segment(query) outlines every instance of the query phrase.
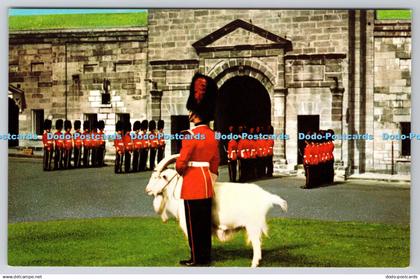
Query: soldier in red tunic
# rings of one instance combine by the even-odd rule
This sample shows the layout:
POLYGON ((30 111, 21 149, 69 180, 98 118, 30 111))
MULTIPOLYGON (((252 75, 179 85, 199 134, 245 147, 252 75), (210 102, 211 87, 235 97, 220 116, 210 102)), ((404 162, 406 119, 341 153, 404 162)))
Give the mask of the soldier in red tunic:
POLYGON ((141 141, 140 159, 139 166, 139 171, 145 171, 147 163, 149 146, 149 142, 147 139, 148 120, 143 120, 141 123, 140 129, 141 141))
POLYGON ((328 143, 327 148, 328 155, 327 170, 327 182, 331 184, 334 183, 334 153, 333 155, 334 147, 335 147, 333 141, 332 136, 335 136, 334 135, 334 131, 330 129, 330 130, 327 131, 331 136, 330 135, 331 138, 328 143))
POLYGON ((211 258, 211 234, 212 228, 211 215, 211 211, 213 192, 213 185, 218 174, 219 157, 218 142, 215 137, 214 131, 208 127, 209 121, 214 119, 217 91, 217 84, 209 77, 196 73, 193 78, 190 89, 190 94, 187 102, 187 106, 190 122, 194 123, 195 127, 189 131, 189 135, 199 135, 201 139, 183 139, 182 146, 179 157, 176 162, 176 169, 179 174, 183 176, 183 180, 181 192, 181 197, 184 201, 189 244, 191 252, 191 258, 180 262, 180 264, 188 266, 197 266, 210 264, 211 258))
POLYGON ((89 167, 90 158, 91 152, 91 145, 92 139, 91 141, 90 125, 89 121, 84 121, 83 125, 83 129, 84 131, 82 135, 83 139, 83 167, 89 167))
POLYGON ((115 165, 114 172, 117 173, 122 173, 122 167, 124 159, 125 149, 123 138, 124 137, 123 130, 123 123, 119 121, 116 124, 116 137, 114 141, 115 152, 116 156, 115 161, 115 165))
POLYGON ((100 167, 104 166, 105 165, 104 161, 105 157, 106 145, 104 129, 105 129, 105 123, 103 120, 99 120, 101 121, 98 121, 98 125, 97 142, 97 166, 100 167))
POLYGON ((232 139, 230 139, 228 143, 227 154, 228 161, 229 177, 231 182, 236 182, 237 166, 237 154, 238 144, 237 140, 233 138, 236 134, 236 132, 233 126, 230 126, 229 129, 230 134, 232 137, 232 139))
POLYGON ((303 188, 308 189, 312 187, 312 177, 313 173, 311 168, 312 162, 312 152, 311 147, 312 149, 312 144, 308 141, 305 140, 305 144, 303 158, 303 162, 305 173, 306 180, 305 182, 305 186, 301 188, 303 188))
POLYGON ((149 156, 149 168, 150 170, 154 170, 156 157, 157 150, 159 143, 156 131, 156 122, 153 120, 152 119, 149 123, 149 130, 148 137, 150 153, 149 156))
POLYGON ((90 143, 91 155, 91 166, 93 167, 97 167, 98 157, 98 150, 99 144, 97 128, 98 128, 98 123, 97 121, 93 123, 91 131, 91 139, 90 143))
POLYGON ((128 122, 126 123, 125 124, 125 134, 123 138, 124 145, 125 151, 124 165, 124 169, 125 173, 129 173, 131 170, 131 155, 133 151, 133 143, 131 137, 131 124, 132 123, 128 122))
POLYGON ((243 127, 244 126, 239 126, 238 130, 240 137, 238 144, 237 153, 239 161, 239 180, 240 182, 244 182, 247 178, 248 165, 249 153, 247 145, 246 138, 242 138, 242 133, 245 131, 243 127))
POLYGON ((64 140, 62 136, 63 123, 63 119, 57 119, 55 125, 56 131, 54 134, 55 139, 54 140, 55 147, 54 166, 54 170, 63 169, 63 162, 64 144, 64 140))
POLYGON ((65 130, 64 139, 64 157, 63 155, 64 163, 64 168, 67 169, 71 168, 71 156, 73 148, 73 138, 71 133, 72 127, 72 125, 70 121, 69 120, 65 120, 64 125, 65 130))
POLYGON ((53 135, 52 135, 51 131, 52 121, 48 119, 47 118, 44 122, 44 132, 42 138, 44 151, 43 162, 43 170, 46 171, 51 171, 51 163, 53 155, 54 147, 54 142, 52 138, 53 135))
POLYGON ((76 120, 75 122, 74 120, 74 129, 75 131, 73 135, 74 150, 73 157, 74 168, 79 168, 81 165, 81 161, 82 149, 83 141, 81 137, 82 135, 80 130, 81 126, 81 122, 80 120, 76 120))
POLYGON ((137 172, 139 171, 140 161, 140 153, 142 145, 142 142, 140 138, 139 137, 140 128, 141 124, 140 121, 135 121, 133 127, 134 134, 133 143, 133 160, 132 164, 133 168, 132 170, 133 172, 137 172))
POLYGON ((159 120, 158 123, 158 134, 157 132, 158 138, 157 159, 158 164, 164 157, 166 143, 165 142, 163 130, 164 128, 164 122, 163 120, 159 120))

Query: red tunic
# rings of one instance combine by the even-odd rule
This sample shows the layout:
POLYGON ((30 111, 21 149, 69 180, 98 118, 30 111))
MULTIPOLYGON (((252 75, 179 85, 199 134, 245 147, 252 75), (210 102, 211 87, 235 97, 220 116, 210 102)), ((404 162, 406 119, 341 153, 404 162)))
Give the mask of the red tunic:
POLYGON ((53 140, 55 141, 55 145, 56 149, 63 149, 64 147, 64 140, 60 137, 62 137, 62 135, 61 131, 56 131, 54 134, 55 137, 58 137, 58 139, 53 140))
POLYGON ((47 151, 52 151, 53 149, 53 145, 54 143, 51 137, 52 133, 48 132, 44 132, 42 138, 43 145, 44 149, 49 150, 47 151), (51 139, 48 139, 48 136, 49 134, 51 139))
POLYGON ((253 159, 257 158, 258 144, 256 140, 249 140, 249 146, 250 154, 250 158, 253 159))
POLYGON ((150 148, 155 149, 158 147, 159 143, 159 142, 156 132, 151 132, 148 134, 149 138, 149 144, 150 148))
POLYGON ((319 163, 319 148, 318 144, 315 144, 311 146, 311 165, 318 165, 319 163))
POLYGON ((149 140, 145 139, 147 138, 147 133, 145 132, 140 132, 141 136, 142 134, 141 143, 141 149, 148 149, 149 147, 149 140))
POLYGON ((218 142, 215 138, 215 133, 206 125, 199 125, 190 131, 193 134, 198 135, 196 134, 204 135, 204 139, 186 139, 182 140, 182 146, 179 157, 176 162, 176 169, 179 174, 183 176, 183 182, 181 192, 181 198, 187 200, 211 198, 213 195, 213 184, 210 172, 214 174, 218 174, 219 158, 218 142))
POLYGON ((274 140, 272 139, 268 139, 266 144, 267 150, 267 156, 273 156, 273 154, 274 140))
POLYGON ((136 133, 135 134, 135 138, 133 140, 133 149, 137 151, 141 149, 142 147, 142 141, 139 137, 140 134, 138 132, 136 133))
POLYGON ((91 132, 90 137, 91 135, 90 147, 95 148, 99 147, 100 143, 99 136, 98 138, 98 134, 95 130, 94 132, 91 132))
POLYGON ((83 131, 83 144, 84 148, 90 148, 91 146, 91 142, 92 142, 91 138, 91 134, 90 133, 85 131, 84 133, 83 131))
POLYGON ((249 152, 247 144, 247 140, 245 139, 240 139, 238 143, 238 157, 241 159, 248 159, 249 157, 249 152))
POLYGON ((164 148, 166 144, 165 142, 164 135, 163 133, 159 132, 158 135, 158 144, 159 148, 164 148))
POLYGON ((99 132, 97 134, 98 139, 97 140, 97 147, 105 147, 105 134, 103 130, 99 130, 99 132))
POLYGON ((67 132, 63 135, 65 136, 64 141, 64 148, 67 150, 71 150, 73 146, 73 141, 72 136, 70 132, 67 132))
POLYGON ((74 134, 73 135, 74 143, 74 147, 78 149, 80 149, 82 147, 83 141, 81 137, 82 133, 81 135, 80 130, 76 130, 74 134))
POLYGON ((228 146, 227 155, 228 159, 233 161, 237 160, 237 154, 238 144, 236 140, 232 139, 228 142, 228 146))
POLYGON ((115 148, 117 153, 122 154, 125 152, 125 148, 122 134, 121 133, 117 133, 116 137, 114 141, 114 146, 115 148))
POLYGON ((133 143, 131 139, 130 132, 128 132, 124 135, 123 139, 125 152, 126 151, 132 151, 133 149, 133 143))

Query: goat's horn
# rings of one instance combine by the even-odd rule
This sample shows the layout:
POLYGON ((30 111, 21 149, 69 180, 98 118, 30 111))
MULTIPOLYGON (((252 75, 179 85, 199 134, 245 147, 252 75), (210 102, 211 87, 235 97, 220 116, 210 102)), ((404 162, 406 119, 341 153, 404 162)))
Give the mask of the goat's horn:
POLYGON ((175 162, 176 160, 179 156, 179 154, 173 154, 172 156, 166 157, 159 162, 159 163, 155 168, 156 171, 160 172, 167 168, 167 166, 175 162))

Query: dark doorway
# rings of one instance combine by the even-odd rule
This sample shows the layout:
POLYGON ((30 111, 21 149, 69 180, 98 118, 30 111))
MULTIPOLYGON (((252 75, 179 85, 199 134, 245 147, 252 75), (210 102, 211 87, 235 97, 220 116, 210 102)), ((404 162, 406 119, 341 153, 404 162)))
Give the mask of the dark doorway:
MULTIPOLYGON (((19 108, 16 104, 14 100, 10 98, 8 98, 9 102, 8 107, 8 133, 12 135, 13 134, 18 135, 19 133, 19 108)), ((14 147, 19 145, 19 141, 20 140, 17 139, 13 140, 9 140, 8 142, 8 146, 10 147, 14 147)))
MULTIPOLYGON (((190 126, 189 123, 189 119, 188 115, 172 115, 171 118, 171 135, 174 135, 184 130, 188 130, 190 126)), ((181 140, 177 140, 173 139, 175 140, 171 140, 171 154, 177 154, 180 152, 181 148, 181 140)))
POLYGON ((319 115, 298 115, 298 136, 297 134, 298 142, 298 151, 297 158, 298 164, 302 164, 303 162, 303 154, 305 145, 304 140, 300 140, 299 138, 299 134, 301 133, 306 134, 311 133, 318 132, 319 128, 319 115))
MULTIPOLYGON (((215 130, 224 133, 228 133, 229 126, 233 126, 236 127, 245 125, 247 128, 259 126, 263 126, 265 127, 271 124, 271 104, 270 97, 266 89, 258 80, 248 76, 236 76, 226 81, 219 90, 219 96, 217 106, 215 122, 215 130)), ((220 153, 221 164, 225 164, 227 161, 226 151, 228 141, 220 141, 219 151, 220 153)))
POLYGON ((270 97, 264 86, 257 80, 247 76, 236 76, 226 81, 220 88, 215 123, 215 129, 223 133, 228 131, 228 127, 232 125, 236 127, 240 125, 246 125, 247 127, 266 126, 271 124, 271 106, 270 97))

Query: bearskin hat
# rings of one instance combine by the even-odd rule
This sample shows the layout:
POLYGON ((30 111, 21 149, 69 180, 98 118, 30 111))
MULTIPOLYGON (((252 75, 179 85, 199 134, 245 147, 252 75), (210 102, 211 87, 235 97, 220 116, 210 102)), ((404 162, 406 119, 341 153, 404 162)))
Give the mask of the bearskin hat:
POLYGON ((130 132, 131 130, 131 126, 132 128, 131 122, 127 122, 123 124, 125 125, 124 126, 125 132, 130 132))
POLYGON ((81 127, 81 121, 80 120, 76 120, 75 122, 74 120, 74 128, 75 130, 79 130, 81 127))
POLYGON ((52 121, 49 119, 45 119, 44 122, 44 129, 46 130, 50 130, 52 126, 52 121))
POLYGON ((155 130, 156 128, 156 122, 153 120, 152 119, 149 123, 149 131, 155 130))
POLYGON ((120 131, 124 130, 124 127, 122 122, 120 121, 119 120, 116 124, 116 131, 120 131))
POLYGON ((90 125, 89 120, 88 122, 87 120, 83 122, 83 129, 85 130, 89 130, 90 129, 90 125))
POLYGON ((190 93, 189 97, 187 101, 186 108, 191 111, 198 115, 204 122, 208 122, 214 119, 215 109, 216 108, 217 90, 218 90, 216 82, 211 78, 200 73, 196 73, 193 78, 190 87, 190 93))
POLYGON ((65 130, 72 129, 72 125, 70 120, 65 120, 64 124, 64 128, 65 130))
POLYGON ((139 122, 141 121, 135 121, 133 125, 133 130, 135 131, 140 130, 141 123, 139 122))
POLYGON ((63 128, 63 121, 62 119, 58 119, 57 121, 56 119, 55 128, 58 130, 62 130, 63 128))
POLYGON ((147 130, 148 128, 148 126, 149 124, 147 120, 143 120, 141 123, 140 129, 143 130, 147 130))
POLYGON ((105 122, 102 120, 101 119, 98 123, 97 128, 101 130, 103 130, 105 127, 105 122))
POLYGON ((159 120, 157 126, 158 126, 158 130, 165 128, 164 127, 164 120, 159 120))

